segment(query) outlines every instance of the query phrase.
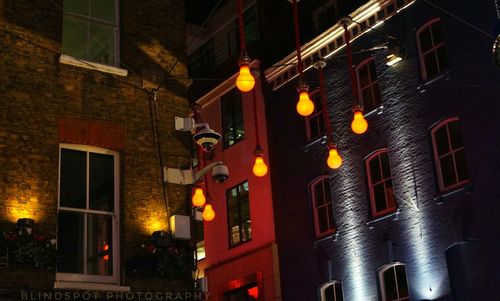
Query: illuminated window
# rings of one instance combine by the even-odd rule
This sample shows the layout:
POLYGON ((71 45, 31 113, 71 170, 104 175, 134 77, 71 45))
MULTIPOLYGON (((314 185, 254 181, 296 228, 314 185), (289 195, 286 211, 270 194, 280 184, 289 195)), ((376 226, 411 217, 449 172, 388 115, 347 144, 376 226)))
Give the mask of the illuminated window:
POLYGON ((321 286, 319 290, 320 296, 320 301, 343 301, 343 293, 342 282, 337 280, 336 280, 325 283, 321 286))
POLYGON ((195 235, 194 239, 196 243, 196 258, 197 260, 201 260, 205 258, 206 256, 205 250, 204 231, 204 226, 203 221, 196 221, 195 224, 194 235, 195 235))
POLYGON ((63 5, 64 12, 63 21, 62 53, 78 59, 114 66, 118 66, 119 62, 118 54, 119 46, 118 8, 119 0, 64 0, 63 5))
POLYGON ((251 240, 251 225, 249 199, 249 188, 247 181, 226 191, 228 216, 228 229, 230 246, 232 247, 245 242, 251 240))
POLYGON ((314 209, 315 231, 316 237, 319 238, 334 233, 336 229, 335 227, 335 223, 333 207, 333 202, 331 194, 330 180, 328 176, 323 176, 316 179, 310 183, 309 187, 309 191, 313 204, 314 209))
POLYGON ((358 87, 359 98, 362 105, 365 113, 370 112, 377 108, 381 106, 381 96, 375 69, 374 58, 370 57, 359 64, 356 68, 357 75, 358 87))
POLYGON ((368 157, 365 161, 369 191, 371 211, 372 217, 378 217, 396 211, 396 204, 394 198, 392 181, 388 153, 388 149, 383 149, 375 152, 368 157))
POLYGON ((226 148, 244 139, 245 135, 242 101, 241 93, 235 88, 230 91, 226 94, 222 96, 221 101, 222 124, 223 130, 223 135, 224 147, 226 148))
POLYGON ((459 119, 455 117, 447 119, 434 126, 431 131, 435 163, 440 191, 442 192, 451 190, 464 184, 469 182, 469 178, 465 159, 464 148, 460 126, 459 119))
POLYGON ((431 79, 440 73, 448 67, 445 50, 445 45, 441 30, 441 18, 435 18, 427 23, 417 30, 417 40, 422 76, 423 80, 431 79))
POLYGON ((251 301, 260 300, 259 297, 259 291, 258 287, 255 283, 230 291, 225 293, 225 301, 251 301))
POLYGON ((118 241, 119 203, 119 156, 117 152, 99 148, 62 144, 60 148, 60 162, 59 167, 60 177, 59 184, 58 229, 57 238, 58 252, 57 279, 63 281, 72 281, 117 283, 119 279, 119 263, 118 259, 119 249, 118 241))
POLYGON ((305 118, 306 128, 307 140, 310 141, 320 138, 321 136, 325 134, 325 126, 323 116, 321 97, 318 89, 310 93, 310 99, 314 102, 315 108, 314 112, 309 116, 305 118))
POLYGON ((379 269, 378 273, 380 290, 383 301, 401 301, 410 300, 409 296, 409 292, 406 271, 406 267, 404 263, 396 263, 385 265, 379 269))

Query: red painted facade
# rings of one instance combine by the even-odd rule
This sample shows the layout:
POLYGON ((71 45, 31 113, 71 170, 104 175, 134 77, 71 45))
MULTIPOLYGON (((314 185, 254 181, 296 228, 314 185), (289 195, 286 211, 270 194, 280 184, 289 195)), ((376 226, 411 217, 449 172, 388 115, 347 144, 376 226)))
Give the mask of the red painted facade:
MULTIPOLYGON (((239 283, 244 286, 253 281, 257 283, 259 292, 257 300, 279 300, 279 277, 276 246, 270 176, 271 170, 265 176, 260 178, 253 175, 252 169, 254 162, 254 151, 256 144, 256 138, 252 92, 242 94, 242 102, 245 138, 225 149, 221 140, 215 147, 214 156, 207 164, 218 161, 222 161, 228 166, 230 175, 224 183, 216 183, 209 176, 208 185, 216 217, 212 222, 205 222, 205 238, 206 258, 202 264, 207 267, 205 271, 208 281, 209 300, 224 300, 224 292, 239 288, 235 283, 239 283), (226 191, 248 180, 249 192, 249 201, 251 225, 251 240, 230 248, 227 210, 226 191)), ((203 123, 208 123, 211 129, 222 134, 221 104, 220 99, 224 94, 234 88, 236 74, 197 101, 201 108, 199 112, 203 123)), ((265 162, 269 165, 269 160, 264 101, 258 79, 254 89, 256 94, 257 106, 257 117, 260 142, 263 149, 265 162)), ((258 68, 260 63, 256 60, 251 67, 258 68)))

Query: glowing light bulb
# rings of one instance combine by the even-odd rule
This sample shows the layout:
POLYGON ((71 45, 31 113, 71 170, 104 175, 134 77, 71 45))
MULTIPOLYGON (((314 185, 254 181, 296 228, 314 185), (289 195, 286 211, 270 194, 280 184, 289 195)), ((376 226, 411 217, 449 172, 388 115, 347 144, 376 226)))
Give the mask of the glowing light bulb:
POLYGON ((330 168, 335 169, 339 168, 342 164, 342 159, 338 152, 338 151, 335 147, 331 147, 329 150, 329 155, 327 159, 327 163, 330 168))
POLYGON ((196 187, 195 191, 192 197, 192 202, 193 206, 198 207, 200 207, 204 205, 206 201, 206 199, 203 193, 203 189, 200 187, 196 187))
POLYGON ((253 166, 253 171, 254 175, 258 177, 262 177, 266 175, 268 171, 268 168, 264 161, 263 157, 261 155, 257 155, 255 158, 255 162, 253 166))
POLYGON ((248 92, 252 90, 255 84, 255 80, 253 76, 250 72, 250 67, 246 64, 241 64, 240 66, 240 70, 239 74, 236 79, 236 85, 238 89, 242 92, 248 92))
POLYGON ((215 217, 215 213, 211 205, 212 204, 206 204, 203 211, 202 216, 204 220, 208 222, 208 221, 212 221, 215 217))
POLYGON ((306 117, 312 114, 314 110, 314 104, 309 97, 307 89, 303 89, 299 90, 299 100, 296 107, 298 113, 302 116, 306 117))
POLYGON ((351 126, 352 131, 357 134, 361 134, 365 133, 368 127, 368 123, 365 119, 361 110, 355 110, 354 113, 354 117, 351 126))

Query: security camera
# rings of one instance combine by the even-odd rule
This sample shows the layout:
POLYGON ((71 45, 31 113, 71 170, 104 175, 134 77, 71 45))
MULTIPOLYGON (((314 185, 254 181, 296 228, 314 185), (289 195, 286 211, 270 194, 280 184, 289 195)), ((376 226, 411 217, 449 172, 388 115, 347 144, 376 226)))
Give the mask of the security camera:
POLYGON ((217 165, 212 168, 212 176, 214 180, 218 183, 223 183, 229 176, 229 171, 227 166, 223 164, 219 164, 221 165, 217 165))
POLYGON ((206 126, 198 132, 197 133, 193 135, 193 140, 204 149, 204 151, 208 152, 212 150, 215 144, 217 144, 219 140, 220 140, 222 136, 218 133, 211 129, 206 126))

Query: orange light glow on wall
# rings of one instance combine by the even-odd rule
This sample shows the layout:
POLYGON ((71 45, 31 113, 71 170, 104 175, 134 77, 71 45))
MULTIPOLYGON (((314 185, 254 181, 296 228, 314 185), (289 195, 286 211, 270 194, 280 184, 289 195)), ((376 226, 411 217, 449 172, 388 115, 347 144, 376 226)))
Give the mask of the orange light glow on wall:
POLYGON ((296 109, 299 114, 300 115, 306 117, 312 114, 314 110, 314 104, 311 100, 308 93, 308 89, 306 88, 300 88, 299 91, 299 101, 297 102, 296 109))
POLYGON ((240 70, 239 74, 236 79, 236 85, 238 89, 242 92, 248 92, 252 90, 255 84, 255 79, 251 73, 248 64, 244 63, 243 62, 240 66, 240 70))
POLYGON ((14 223, 18 220, 22 218, 29 218, 38 221, 42 220, 45 214, 45 208, 43 208, 43 204, 40 204, 39 199, 34 196, 23 196, 22 192, 18 192, 20 193, 14 197, 8 199, 6 203, 6 209, 7 217, 10 221, 14 223))
POLYGON ((254 297, 252 298, 257 299, 259 295, 259 291, 257 286, 250 288, 247 290, 249 296, 254 297))
POLYGON ((337 148, 335 147, 330 147, 329 150, 329 155, 327 159, 327 163, 330 168, 335 169, 339 168, 342 164, 342 159, 338 152, 337 148))
POLYGON ((368 127, 368 124, 363 115, 362 111, 359 109, 355 109, 354 112, 354 117, 351 126, 352 131, 357 134, 362 134, 366 132, 368 127))
POLYGON ((206 204, 203 211, 202 216, 204 220, 208 222, 213 220, 215 217, 215 213, 211 205, 212 204, 206 204))
POLYGON ((203 190, 201 187, 197 187, 196 186, 195 191, 192 197, 192 202, 193 206, 197 207, 201 207, 205 204, 206 200, 206 199, 204 195, 203 190))
POLYGON ((266 175, 268 171, 268 168, 262 156, 263 155, 256 155, 255 160, 255 162, 253 166, 253 171, 254 175, 258 177, 262 177, 266 175))

